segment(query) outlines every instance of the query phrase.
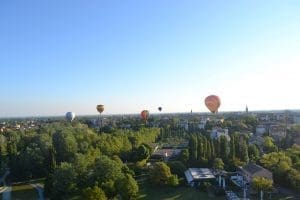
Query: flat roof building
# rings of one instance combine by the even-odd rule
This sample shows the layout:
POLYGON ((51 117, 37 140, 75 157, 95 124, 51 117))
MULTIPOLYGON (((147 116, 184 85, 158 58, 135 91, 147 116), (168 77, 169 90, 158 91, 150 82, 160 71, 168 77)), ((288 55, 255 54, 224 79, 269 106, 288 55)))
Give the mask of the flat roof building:
POLYGON ((215 175, 213 173, 211 169, 205 168, 189 168, 189 169, 185 171, 185 176, 187 181, 189 185, 194 186, 195 183, 198 183, 205 180, 215 179, 215 175))

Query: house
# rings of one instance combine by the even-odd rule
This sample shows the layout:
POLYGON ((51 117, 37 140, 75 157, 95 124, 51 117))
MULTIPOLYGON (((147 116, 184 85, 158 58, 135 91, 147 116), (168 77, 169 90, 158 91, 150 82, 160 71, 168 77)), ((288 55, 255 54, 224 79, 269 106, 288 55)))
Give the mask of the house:
POLYGON ((189 122, 187 120, 183 120, 185 121, 179 122, 179 124, 178 124, 180 128, 184 128, 187 132, 189 129, 189 122))
POLYGON ((199 123, 198 126, 199 129, 205 129, 205 127, 206 123, 199 123))
POLYGON ((202 118, 199 123, 198 126, 199 129, 205 129, 206 123, 207 123, 207 119, 202 118))
POLYGON ((191 186, 199 185, 201 182, 209 180, 212 180, 216 178, 211 169, 205 168, 189 168, 189 169, 185 171, 185 176, 188 184, 191 186))
POLYGON ((260 136, 254 136, 249 139, 249 144, 255 144, 256 145, 262 150, 264 142, 264 138, 260 136))
POLYGON ((294 114, 293 117, 293 123, 296 124, 300 124, 300 114, 294 114))
POLYGON ((181 149, 164 148, 162 149, 156 149, 151 156, 150 159, 162 160, 166 160, 170 159, 175 158, 180 155, 181 151, 183 150, 181 149))
POLYGON ((264 125, 258 125, 256 128, 256 132, 255 130, 256 135, 261 136, 265 133, 267 132, 266 126, 264 125))
POLYGON ((210 136, 211 136, 212 139, 217 139, 221 137, 221 136, 225 136, 229 142, 230 140, 230 138, 228 134, 228 129, 214 128, 211 132, 210 136))
POLYGON ((286 137, 286 131, 285 127, 277 125, 271 125, 269 129, 269 134, 275 141, 279 141, 286 137))
POLYGON ((273 177, 272 172, 271 172, 263 167, 253 163, 249 163, 249 164, 241 168, 240 169, 238 172, 242 177, 243 175, 244 180, 248 182, 249 183, 251 183, 254 177, 263 177, 273 181, 273 177))

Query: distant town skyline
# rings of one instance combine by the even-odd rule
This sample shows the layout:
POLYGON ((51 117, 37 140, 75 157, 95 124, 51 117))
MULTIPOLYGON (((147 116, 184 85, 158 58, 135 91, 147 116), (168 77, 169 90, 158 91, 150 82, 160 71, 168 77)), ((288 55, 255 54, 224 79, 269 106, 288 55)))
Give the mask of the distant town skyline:
POLYGON ((64 1, 4 1, 0 3, 0 62, 1 76, 0 117, 44 116, 63 115, 68 111, 72 111, 79 115, 97 114, 96 104, 105 104, 104 114, 138 113, 145 108, 152 113, 158 112, 157 108, 161 105, 163 113, 182 112, 208 112, 204 102, 205 97, 212 94, 218 95, 222 102, 219 111, 244 111, 247 105, 250 112, 254 110, 271 110, 300 109, 299 77, 300 71, 300 1, 257 1, 227 2, 221 1, 210 2, 192 1, 185 2, 179 1, 116 1, 112 2, 68 0, 64 1))

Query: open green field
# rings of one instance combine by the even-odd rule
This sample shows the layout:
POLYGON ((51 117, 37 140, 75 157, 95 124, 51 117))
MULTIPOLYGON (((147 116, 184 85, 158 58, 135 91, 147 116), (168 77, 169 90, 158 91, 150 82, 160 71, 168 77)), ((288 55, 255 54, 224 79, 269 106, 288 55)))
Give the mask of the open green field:
POLYGON ((144 187, 140 189, 140 195, 138 199, 141 200, 197 200, 201 199, 202 200, 211 200, 213 199, 218 200, 223 200, 226 198, 224 197, 210 197, 209 198, 208 193, 202 192, 193 188, 181 186, 176 188, 162 187, 155 187, 147 186, 149 187, 144 187))

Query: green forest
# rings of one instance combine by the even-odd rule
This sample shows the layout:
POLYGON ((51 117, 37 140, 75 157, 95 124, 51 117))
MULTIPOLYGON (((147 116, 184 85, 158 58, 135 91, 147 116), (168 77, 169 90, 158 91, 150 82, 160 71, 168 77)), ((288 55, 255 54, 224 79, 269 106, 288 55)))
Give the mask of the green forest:
MULTIPOLYGON (((11 173, 10 178, 11 182, 27 181, 33 179, 44 178, 45 195, 51 199, 112 199, 120 197, 124 199, 138 199, 141 188, 141 182, 145 181, 149 187, 177 187, 185 184, 184 171, 189 167, 205 167, 230 171, 235 171, 239 166, 243 166, 250 162, 254 162, 272 171, 276 183, 300 192, 300 147, 293 144, 292 140, 286 141, 276 144, 270 136, 264 136, 264 143, 262 147, 249 143, 249 135, 238 132, 245 128, 251 130, 255 125, 254 120, 244 120, 244 124, 228 119, 221 125, 229 127, 230 137, 221 136, 217 139, 212 139, 209 134, 211 127, 217 125, 208 123, 205 130, 192 129, 187 131, 176 126, 174 119, 170 124, 161 124, 159 128, 141 126, 132 130, 127 130, 116 128, 108 132, 99 132, 78 121, 68 123, 64 121, 49 123, 35 129, 14 131, 8 130, 0 134, 0 163, 2 175, 8 167, 11 173), (188 144, 187 148, 183 148, 179 156, 172 160, 155 162, 149 165, 147 161, 150 157, 154 148, 154 143, 159 145, 168 144, 178 144, 185 140, 188 144)), ((298 127, 294 127, 290 132, 295 132, 298 127)))

